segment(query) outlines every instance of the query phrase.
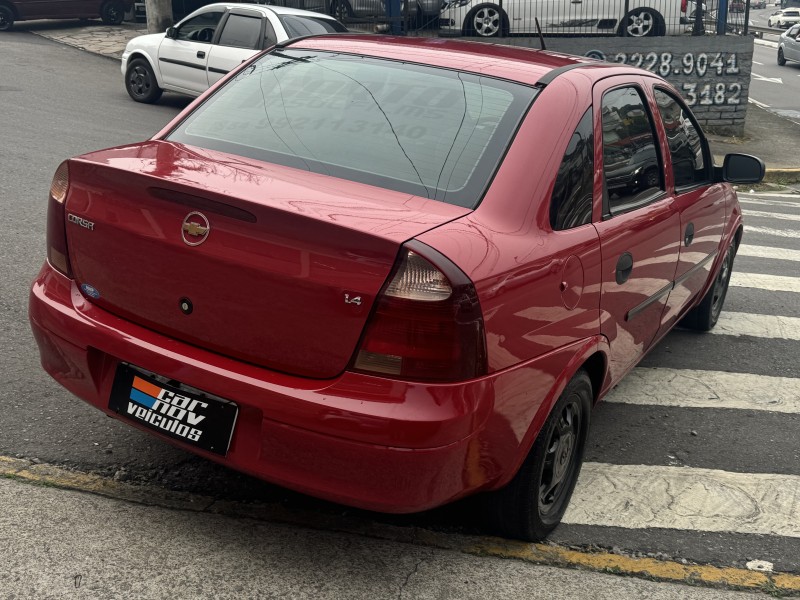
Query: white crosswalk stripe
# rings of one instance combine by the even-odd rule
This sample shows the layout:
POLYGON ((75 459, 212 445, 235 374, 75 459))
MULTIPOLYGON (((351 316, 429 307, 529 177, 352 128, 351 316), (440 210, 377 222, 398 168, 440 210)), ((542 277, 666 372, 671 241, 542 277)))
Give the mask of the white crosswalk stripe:
POLYGON ((788 199, 782 200, 768 200, 760 198, 759 199, 749 198, 740 198, 740 203, 745 207, 749 205, 766 206, 793 208, 800 208, 800 198, 794 201, 788 199))
POLYGON ((741 244, 737 251, 737 256, 743 256, 772 259, 783 260, 800 261, 800 250, 787 249, 781 248, 741 244))
POLYGON ((800 378, 774 377, 742 373, 681 369, 636 367, 632 370, 613 391, 608 394, 604 401, 625 404, 701 408, 715 408, 753 410, 800 414, 800 378))
POLYGON ((716 325, 709 333, 717 335, 740 336, 749 336, 765 338, 775 338, 791 340, 800 340, 800 318, 781 316, 733 312, 727 312, 723 310, 716 325))
POLYGON ((800 214, 778 213, 754 210, 744 210, 745 217, 768 218, 783 220, 800 221, 800 214))
POLYGON ((756 473, 735 473, 717 470, 682 467, 585 463, 571 502, 564 517, 564 523, 638 529, 649 528, 680 529, 694 531, 723 532, 800 537, 800 476, 756 473))
POLYGON ((772 291, 779 291, 800 293, 800 277, 777 276, 748 273, 742 273, 734 271, 731 276, 730 285, 736 287, 753 288, 772 291))
POLYGON ((745 226, 745 237, 750 233, 754 233, 763 234, 786 238, 795 238, 800 239, 800 230, 786 229, 778 229, 770 227, 764 227, 747 224, 745 226))

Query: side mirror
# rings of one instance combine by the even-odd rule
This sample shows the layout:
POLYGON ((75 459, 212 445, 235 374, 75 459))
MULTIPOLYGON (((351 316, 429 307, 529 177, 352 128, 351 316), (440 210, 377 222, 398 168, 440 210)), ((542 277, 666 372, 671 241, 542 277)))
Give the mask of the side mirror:
POLYGON ((742 154, 732 153, 725 156, 721 171, 721 180, 731 183, 759 183, 763 178, 765 174, 765 164, 761 159, 754 156, 742 154))
POLYGON ((166 31, 166 37, 171 39, 175 39, 177 32, 177 30, 173 27, 169 27, 166 31))

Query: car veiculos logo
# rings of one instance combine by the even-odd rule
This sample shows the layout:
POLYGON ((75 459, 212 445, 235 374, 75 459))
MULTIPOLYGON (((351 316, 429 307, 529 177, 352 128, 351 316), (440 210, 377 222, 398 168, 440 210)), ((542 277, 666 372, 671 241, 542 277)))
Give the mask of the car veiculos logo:
POLYGON ((185 243, 190 246, 196 246, 203 243, 207 238, 211 228, 208 220, 201 212, 190 212, 184 219, 182 223, 182 238, 185 243))
POLYGON ((206 417, 201 411, 208 408, 208 403, 170 391, 135 376, 129 392, 130 400, 126 409, 129 416, 149 423, 154 426, 192 441, 198 441, 204 432, 199 426, 206 417))

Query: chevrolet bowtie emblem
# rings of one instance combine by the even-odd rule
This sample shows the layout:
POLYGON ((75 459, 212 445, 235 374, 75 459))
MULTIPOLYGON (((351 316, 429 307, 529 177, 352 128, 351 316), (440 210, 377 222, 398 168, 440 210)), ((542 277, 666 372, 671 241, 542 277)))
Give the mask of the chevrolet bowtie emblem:
POLYGON ((201 212, 191 212, 183 220, 181 233, 183 241, 190 246, 196 246, 204 242, 207 238, 211 228, 208 220, 201 212))

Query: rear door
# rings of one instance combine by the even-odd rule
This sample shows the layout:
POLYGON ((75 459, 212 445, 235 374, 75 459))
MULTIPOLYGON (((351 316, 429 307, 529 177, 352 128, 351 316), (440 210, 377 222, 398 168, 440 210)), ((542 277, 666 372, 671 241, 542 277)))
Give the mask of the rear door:
POLYGON ((667 173, 668 186, 674 190, 674 203, 680 214, 681 234, 679 260, 675 277, 675 286, 669 297, 667 309, 662 318, 663 328, 670 328, 684 308, 702 289, 709 277, 718 252, 724 229, 725 217, 725 193, 722 184, 712 184, 713 171, 711 155, 706 141, 701 130, 679 96, 668 88, 656 86, 653 90, 658 115, 668 146, 670 168, 667 173))
POLYGON ((678 259, 680 231, 680 212, 666 190, 663 158, 652 115, 646 98, 644 80, 639 78, 633 85, 629 76, 623 82, 613 77, 599 82, 594 89, 596 149, 603 167, 603 202, 602 219, 595 223, 600 239, 602 255, 601 332, 608 338, 610 345, 609 367, 613 378, 618 379, 651 345, 659 329, 662 313, 670 293, 678 259))
POLYGON ((208 87, 207 66, 208 56, 217 33, 217 29, 224 12, 218 8, 200 13, 178 25, 174 38, 165 37, 160 45, 158 54, 159 66, 165 86, 176 88, 181 91, 197 94, 204 92, 208 87))
POLYGON ((258 12, 241 9, 236 9, 230 11, 222 21, 221 30, 214 44, 208 50, 207 72, 208 86, 212 85, 230 71, 265 47, 273 45, 277 41, 274 27, 264 15, 258 12))

